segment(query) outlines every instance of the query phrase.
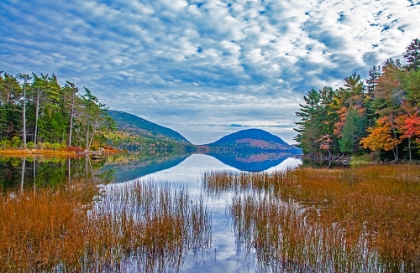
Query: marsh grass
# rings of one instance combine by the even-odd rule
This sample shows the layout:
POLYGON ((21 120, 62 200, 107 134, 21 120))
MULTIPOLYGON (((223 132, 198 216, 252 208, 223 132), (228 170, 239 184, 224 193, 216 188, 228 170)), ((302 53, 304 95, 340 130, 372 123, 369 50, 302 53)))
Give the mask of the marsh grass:
POLYGON ((205 173, 204 178, 204 187, 209 194, 216 195, 224 191, 234 191, 235 195, 228 210, 233 220, 237 241, 243 244, 248 253, 254 253, 261 271, 318 272, 416 272, 420 270, 420 166, 412 165, 398 165, 392 166, 371 165, 344 169, 321 169, 303 168, 271 173, 205 173))
POLYGON ((119 244, 117 252, 130 268, 135 268, 141 272, 175 272, 179 270, 185 257, 189 255, 194 255, 201 251, 208 251, 211 246, 211 219, 201 197, 196 201, 191 199, 186 189, 182 187, 178 188, 173 184, 135 181, 131 184, 123 185, 113 185, 106 190, 111 194, 105 194, 92 211, 92 218, 108 217, 110 220, 103 223, 117 222, 121 223, 113 233, 120 234, 125 234, 123 243, 119 244), (130 255, 124 255, 128 251, 130 255))
POLYGON ((114 272, 138 270, 142 272, 175 272, 179 270, 186 255, 194 255, 196 252, 210 248, 211 238, 210 217, 201 199, 197 201, 191 199, 185 189, 174 189, 174 185, 136 182, 132 185, 110 187, 106 191, 90 184, 76 182, 57 189, 39 189, 18 194, 10 192, 2 196, 0 207, 0 272, 114 272))

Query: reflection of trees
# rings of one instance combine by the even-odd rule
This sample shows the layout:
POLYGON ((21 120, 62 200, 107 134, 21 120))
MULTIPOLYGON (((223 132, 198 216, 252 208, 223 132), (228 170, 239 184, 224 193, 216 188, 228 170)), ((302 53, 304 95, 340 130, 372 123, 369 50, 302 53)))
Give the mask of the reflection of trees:
POLYGON ((22 166, 21 175, 20 190, 21 194, 23 192, 24 182, 25 173, 26 159, 24 159, 26 158, 22 159, 22 166))
POLYGON ((61 184, 83 179, 97 183, 109 183, 113 181, 114 171, 101 172, 100 171, 106 161, 96 161, 92 162, 90 158, 36 158, 0 157, 0 189, 16 188, 19 187, 21 192, 26 187, 33 186, 34 188, 39 187, 48 187, 61 185, 61 184))
POLYGON ((105 166, 101 169, 101 173, 113 171, 114 182, 123 182, 163 170, 173 167, 177 165, 187 158, 191 154, 185 153, 175 153, 171 151, 156 151, 149 150, 145 151, 140 151, 135 153, 112 155, 107 157, 105 166))

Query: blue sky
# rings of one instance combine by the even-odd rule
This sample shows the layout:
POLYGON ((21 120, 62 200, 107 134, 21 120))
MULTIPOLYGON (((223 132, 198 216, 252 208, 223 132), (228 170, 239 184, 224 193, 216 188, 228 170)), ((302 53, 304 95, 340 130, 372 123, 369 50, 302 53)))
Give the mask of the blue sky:
POLYGON ((406 48, 414 38, 420 38, 420 0, 351 0, 347 1, 335 0, 302 1, 298 0, 144 0, 140 1, 120 0, 110 1, 90 0, 1 0, 0 5, 0 69, 12 74, 21 73, 55 73, 62 85, 67 79, 79 87, 86 86, 104 103, 112 109, 125 111, 176 130, 196 144, 212 142, 229 133, 248 128, 261 128, 279 136, 293 144, 295 115, 304 94, 312 88, 319 89, 326 85, 336 88, 343 85, 343 78, 357 72, 365 78, 370 67, 382 64, 388 57, 401 58, 406 48))

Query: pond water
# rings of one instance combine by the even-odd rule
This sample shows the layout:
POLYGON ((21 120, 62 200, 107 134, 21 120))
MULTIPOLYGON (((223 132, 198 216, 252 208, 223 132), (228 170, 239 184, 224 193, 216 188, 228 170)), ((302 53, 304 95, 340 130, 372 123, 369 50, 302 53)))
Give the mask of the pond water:
MULTIPOLYGON (((13 199, 18 195, 25 197, 37 192, 66 193, 72 188, 91 193, 82 203, 89 204, 80 227, 91 227, 88 240, 83 237, 77 249, 82 249, 84 269, 75 271, 106 272, 356 272, 419 272, 420 260, 415 248, 418 244, 415 230, 418 208, 418 167, 410 165, 383 168, 378 165, 357 169, 341 168, 328 171, 324 169, 304 168, 291 172, 277 172, 307 164, 293 155, 272 153, 246 154, 190 154, 167 151, 140 151, 132 154, 113 155, 97 160, 89 158, 0 157, 0 193, 13 199), (388 216, 390 209, 398 205, 397 211, 404 211, 402 220, 388 216), (375 226, 370 231, 368 223, 383 223, 384 219, 388 219, 383 226, 375 226), (360 203, 348 202, 360 194, 360 203), (394 253, 396 240, 402 255, 394 253), (392 233, 396 224, 398 233, 392 233), (368 216, 358 217, 366 212, 368 216)), ((55 262, 52 269, 59 272, 60 262, 55 262)))
MULTIPOLYGON (((247 256, 241 245, 236 243, 234 231, 230 220, 226 212, 226 206, 232 201, 233 193, 224 193, 216 197, 207 195, 203 191, 203 176, 204 172, 213 171, 232 171, 237 172, 241 170, 223 163, 215 157, 209 155, 199 154, 193 154, 184 159, 177 165, 167 169, 152 173, 124 182, 129 184, 139 180, 143 181, 164 182, 168 181, 177 184, 186 186, 191 197, 196 197, 203 196, 207 208, 211 215, 212 222, 212 245, 211 250, 208 250, 198 256, 187 256, 183 264, 181 272, 256 272, 255 257, 247 256)), ((265 170, 261 169, 259 170, 270 172, 290 168, 294 168, 301 164, 301 160, 292 157, 284 156, 279 161, 269 160, 256 162, 255 165, 265 165, 265 170)), ((236 168, 246 161, 244 157, 237 157, 236 168)), ((252 169, 252 163, 248 164, 252 169)), ((258 155, 253 155, 255 159, 258 155)))
MULTIPOLYGON (((93 161, 88 158, 73 159, 17 158, 0 158, 0 189, 6 190, 15 188, 22 191, 38 187, 48 187, 63 183, 71 183, 71 179, 88 179, 102 185, 102 191, 111 197, 116 187, 129 187, 138 183, 148 182, 153 183, 168 182, 176 187, 185 187, 191 199, 196 200, 203 198, 204 203, 211 217, 211 247, 204 250, 191 250, 183 259, 179 272, 257 272, 258 268, 252 253, 246 253, 240 243, 235 240, 234 228, 226 211, 234 196, 232 192, 221 193, 217 196, 206 194, 203 184, 203 173, 213 171, 252 172, 285 170, 299 166, 302 162, 290 155, 270 153, 252 154, 215 154, 211 155, 199 154, 133 154, 122 156, 112 156, 100 161, 93 161)), ((131 272, 138 272, 137 267, 132 268, 128 265, 126 269, 131 272)))

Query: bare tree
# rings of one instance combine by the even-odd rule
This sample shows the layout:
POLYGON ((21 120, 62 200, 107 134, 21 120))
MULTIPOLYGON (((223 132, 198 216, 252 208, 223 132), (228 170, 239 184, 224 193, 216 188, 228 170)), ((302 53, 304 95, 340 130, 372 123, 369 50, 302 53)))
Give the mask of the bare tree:
POLYGON ((23 87, 23 105, 22 109, 23 127, 23 145, 26 149, 26 89, 27 81, 33 78, 26 74, 19 73, 16 78, 23 79, 24 82, 23 87))

